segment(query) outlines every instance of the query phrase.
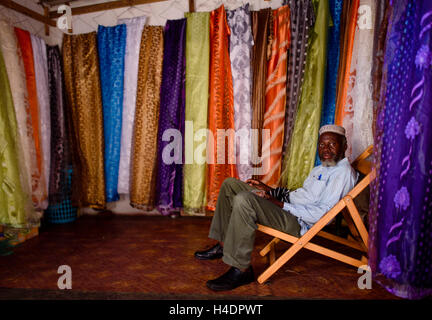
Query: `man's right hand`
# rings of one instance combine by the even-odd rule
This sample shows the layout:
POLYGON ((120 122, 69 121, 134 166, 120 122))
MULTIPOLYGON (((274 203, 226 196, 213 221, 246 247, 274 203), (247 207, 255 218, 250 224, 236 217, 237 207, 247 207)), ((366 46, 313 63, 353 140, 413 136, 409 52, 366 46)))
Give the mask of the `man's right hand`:
POLYGON ((266 192, 271 192, 269 191, 273 190, 271 187, 258 180, 254 179, 249 179, 245 182, 248 184, 258 189, 262 190, 266 192))

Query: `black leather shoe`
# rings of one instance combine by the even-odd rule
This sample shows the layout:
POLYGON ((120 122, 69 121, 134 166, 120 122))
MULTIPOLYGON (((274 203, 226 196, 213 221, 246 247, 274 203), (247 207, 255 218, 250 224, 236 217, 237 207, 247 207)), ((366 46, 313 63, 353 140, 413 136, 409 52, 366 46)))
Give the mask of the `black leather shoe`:
POLYGON ((221 243, 218 243, 209 249, 202 251, 198 251, 194 254, 197 259, 204 260, 211 260, 221 258, 223 255, 223 247, 219 244, 221 243))
POLYGON ((209 289, 216 291, 222 291, 231 290, 243 285, 249 284, 255 280, 254 273, 251 265, 247 270, 243 272, 237 268, 232 267, 224 274, 218 278, 213 280, 209 280, 206 284, 209 289))

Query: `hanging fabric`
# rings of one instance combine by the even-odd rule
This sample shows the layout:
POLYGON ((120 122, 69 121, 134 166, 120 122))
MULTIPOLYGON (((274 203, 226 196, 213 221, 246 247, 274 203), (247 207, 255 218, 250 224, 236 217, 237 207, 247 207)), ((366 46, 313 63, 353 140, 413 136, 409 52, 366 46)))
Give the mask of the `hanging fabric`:
MULTIPOLYGON (((288 53, 286 106, 285 115, 284 143, 282 152, 283 156, 282 169, 284 173, 288 160, 289 146, 291 139, 297 112, 299 99, 301 95, 302 88, 310 38, 311 29, 315 22, 315 15, 312 0, 284 0, 284 5, 288 4, 290 9, 291 38, 288 53)), ((280 185, 286 185, 287 176, 282 174, 281 177, 280 185)))
POLYGON ((289 6, 285 5, 272 12, 273 18, 273 37, 271 45, 271 55, 268 62, 267 67, 266 89, 265 96, 266 108, 264 116, 263 128, 270 130, 270 143, 264 143, 262 152, 264 158, 268 153, 268 160, 263 159, 263 163, 269 161, 269 171, 260 179, 266 184, 273 187, 277 187, 280 179, 284 133, 286 95, 287 57, 287 51, 289 47, 290 37, 290 13, 289 6))
POLYGON ((186 46, 185 50, 186 54, 185 103, 185 152, 183 204, 184 212, 190 214, 201 213, 205 207, 206 201, 206 141, 207 133, 203 131, 207 129, 209 83, 209 70, 210 44, 209 33, 210 13, 206 12, 196 12, 194 13, 184 13, 187 19, 186 36, 186 46))
POLYGON ((252 117, 251 94, 252 87, 251 54, 253 43, 253 38, 251 26, 251 17, 249 9, 249 3, 234 10, 227 11, 227 19, 230 31, 231 30, 229 47, 233 82, 234 112, 235 129, 236 133, 241 138, 236 137, 236 163, 238 175, 240 180, 245 181, 252 177, 253 171, 249 158, 251 153, 250 137, 250 133, 252 117))
MULTIPOLYGON (((50 140, 51 136, 51 126, 49 100, 48 79, 48 71, 46 49, 46 45, 44 40, 34 35, 31 35, 31 43, 33 51, 34 66, 35 72, 35 79, 37 91, 39 114, 39 120, 41 144, 43 152, 42 155, 42 159, 45 187, 44 193, 48 195, 50 168, 50 160, 51 144, 50 140)), ((47 202, 45 202, 46 206, 47 202)))
POLYGON ((167 20, 164 32, 164 47, 159 120, 158 143, 158 161, 156 191, 156 203, 160 212, 164 215, 170 214, 173 210, 178 211, 182 206, 183 165, 185 104, 185 51, 186 29, 186 18, 175 20, 167 20), (175 131, 178 135, 171 134, 170 131, 175 131))
POLYGON ((272 13, 270 7, 259 11, 252 11, 252 28, 254 45, 252 49, 252 56, 251 63, 253 72, 252 99, 252 119, 251 128, 255 131, 255 135, 251 136, 252 148, 251 150, 252 154, 253 177, 259 179, 262 171, 265 170, 260 162, 260 158, 262 154, 262 137, 263 121, 265 109, 265 95, 268 51, 269 39, 272 25, 270 21, 272 13))
POLYGON ((119 196, 117 190, 120 155, 120 143, 121 141, 123 98, 124 62, 126 41, 126 24, 109 27, 99 25, 97 34, 99 63, 104 125, 104 138, 105 150, 104 155, 105 183, 106 201, 111 202, 119 200, 119 196))
POLYGON ((160 90, 162 74, 163 52, 163 27, 157 26, 145 26, 143 32, 141 40, 138 76, 138 81, 135 118, 132 149, 131 170, 130 203, 133 207, 145 210, 150 210, 154 208, 155 202, 156 171, 157 167, 157 137, 159 117, 160 97, 160 90))
POLYGON ((429 269, 432 264, 432 235, 430 231, 432 220, 431 182, 432 170, 432 154, 430 146, 432 142, 432 111, 431 107, 432 95, 431 70, 432 56, 431 45, 432 3, 428 1, 411 1, 393 1, 392 8, 393 12, 389 27, 383 71, 386 75, 384 108, 378 113, 377 131, 382 133, 377 142, 382 141, 379 163, 379 194, 371 193, 372 197, 379 197, 377 209, 370 212, 371 229, 370 244, 370 265, 376 280, 392 293, 400 297, 411 299, 419 299, 432 294, 432 274, 429 269))
POLYGON ((136 98, 138 71, 139 56, 142 33, 147 17, 136 17, 129 19, 122 19, 118 20, 118 24, 126 24, 126 31, 127 29, 124 69, 124 82, 123 105, 121 132, 120 159, 118 174, 118 184, 117 189, 119 194, 129 194, 130 186, 130 170, 131 152, 133 128, 135 115, 136 103, 136 98))
POLYGON ((372 70, 373 54, 374 20, 375 14, 375 2, 371 0, 360 0, 358 12, 358 20, 355 33, 347 92, 346 101, 344 108, 344 115, 342 119, 342 124, 346 131, 347 143, 348 147, 345 154, 350 162, 354 161, 367 147, 373 143, 372 126, 373 115, 372 94, 372 81, 371 74, 372 70))
POLYGON ((345 115, 345 108, 349 83, 349 80, 353 49, 356 28, 358 16, 358 11, 360 0, 351 0, 349 9, 348 10, 348 16, 344 30, 343 39, 343 43, 344 43, 339 66, 338 84, 335 117, 335 124, 342 126, 343 124, 343 119, 345 115))
POLYGON ((31 123, 33 130, 33 139, 36 151, 37 167, 37 176, 33 178, 33 182, 38 186, 33 188, 40 194, 36 194, 36 207, 43 210, 47 208, 48 202, 46 191, 47 191, 44 169, 43 156, 44 153, 41 138, 40 116, 39 109, 36 82, 35 69, 33 56, 33 52, 30 34, 29 32, 15 27, 15 32, 17 36, 18 43, 23 61, 26 78, 26 83, 31 123))
POLYGON ((38 178, 40 174, 37 163, 37 156, 35 146, 33 139, 33 130, 29 106, 24 65, 15 32, 13 27, 9 25, 4 21, 0 21, 0 42, 10 85, 15 112, 18 128, 19 143, 23 151, 22 156, 18 157, 20 171, 23 178, 22 188, 31 194, 34 207, 37 207, 42 201, 43 191, 39 182, 38 178))
POLYGON ((316 21, 313 30, 315 34, 310 43, 305 72, 304 81, 292 137, 288 154, 288 159, 285 171, 283 173, 287 182, 285 186, 289 189, 296 189, 302 186, 305 179, 314 166, 318 139, 318 133, 321 115, 324 89, 326 58, 326 49, 328 30, 330 19, 328 0, 314 0, 313 3, 317 11, 316 21))
POLYGON ((87 206, 97 209, 104 209, 106 205, 104 167, 104 147, 102 101, 101 94, 97 46, 97 36, 95 32, 85 34, 71 35, 65 34, 63 40, 63 63, 65 79, 65 85, 67 96, 67 116, 70 121, 71 149, 73 164, 72 193, 72 202, 74 206, 80 207, 87 206))
POLYGON ((64 98, 63 77, 63 73, 60 50, 58 46, 50 46, 46 45, 49 90, 50 124, 51 129, 50 146, 50 159, 49 192, 49 204, 54 205, 59 203, 66 199, 67 193, 67 174, 69 159, 69 151, 64 98))
POLYGON ((19 158, 23 152, 20 148, 19 136, 12 96, 2 51, 0 49, 0 224, 17 228, 24 228, 36 223, 34 219, 35 215, 32 203, 30 197, 30 190, 26 190, 20 181, 27 182, 20 176, 19 158))
POLYGON ((238 177, 235 161, 234 107, 231 65, 229 54, 229 39, 230 31, 227 23, 226 12, 223 5, 210 13, 210 71, 209 94, 208 121, 209 134, 212 134, 213 142, 206 147, 209 155, 207 169, 207 209, 213 211, 215 210, 217 199, 221 185, 226 178, 231 177, 238 177))

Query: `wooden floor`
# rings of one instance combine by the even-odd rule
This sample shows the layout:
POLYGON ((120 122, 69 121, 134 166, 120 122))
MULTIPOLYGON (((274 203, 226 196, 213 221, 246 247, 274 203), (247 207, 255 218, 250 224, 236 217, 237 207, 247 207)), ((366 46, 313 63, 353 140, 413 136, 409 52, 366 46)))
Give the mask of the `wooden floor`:
MULTIPOLYGON (((210 245, 213 241, 207 238, 211 217, 181 217, 175 218, 156 216, 130 216, 107 214, 100 214, 96 216, 84 216, 69 224, 43 226, 38 237, 29 240, 15 249, 12 255, 0 257, 0 298, 49 299, 231 299, 397 299, 378 284, 374 282, 371 289, 360 290, 356 284, 360 276, 355 268, 304 249, 264 284, 253 283, 227 292, 214 293, 205 286, 205 282, 225 272, 229 268, 221 260, 211 261, 199 261, 194 258, 193 253, 210 245), (72 270, 72 290, 58 290, 57 282, 60 275, 57 271, 60 265, 69 265, 72 270)), ((256 238, 256 248, 253 253, 252 261, 256 275, 262 272, 267 264, 266 259, 259 256, 258 251, 271 238, 259 232, 256 238)), ((289 244, 281 243, 280 248, 285 249, 289 244)))

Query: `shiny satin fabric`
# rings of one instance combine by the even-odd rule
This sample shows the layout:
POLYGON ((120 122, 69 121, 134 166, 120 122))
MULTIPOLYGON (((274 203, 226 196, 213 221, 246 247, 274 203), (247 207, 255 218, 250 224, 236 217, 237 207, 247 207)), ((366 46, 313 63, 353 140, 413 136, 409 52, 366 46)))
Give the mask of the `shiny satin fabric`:
POLYGON ((88 206, 95 209, 104 209, 106 205, 104 168, 104 146, 103 123, 102 104, 97 47, 97 36, 95 31, 87 34, 69 35, 65 34, 63 40, 63 62, 67 103, 67 117, 70 123, 71 145, 71 152, 73 165, 72 188, 72 202, 74 206, 79 207, 88 206))
POLYGON ((432 295, 432 274, 429 269, 432 264, 432 236, 430 229, 432 218, 431 183, 432 165, 432 128, 431 124, 432 114, 431 104, 432 98, 431 49, 432 1, 393 1, 388 30, 383 69, 383 107, 379 111, 377 121, 377 132, 375 148, 380 148, 380 156, 375 162, 379 167, 378 175, 379 183, 378 193, 371 192, 371 200, 378 203, 378 207, 371 207, 369 213, 370 226, 369 231, 369 261, 374 279, 393 294, 406 299, 421 299, 432 295))
POLYGON ((133 129, 135 114, 138 71, 139 56, 142 33, 147 17, 137 17, 129 19, 122 19, 118 20, 119 24, 126 24, 127 33, 126 40, 126 47, 124 73, 124 82, 123 105, 122 123, 120 153, 120 158, 117 189, 119 194, 129 194, 130 186, 130 168, 131 152, 133 129))
MULTIPOLYGON (((282 153, 283 154, 282 171, 284 171, 288 161, 289 147, 293 131, 304 78, 304 73, 308 52, 311 29, 315 22, 315 14, 312 2, 311 0, 285 0, 283 4, 288 4, 290 8, 290 13, 291 37, 290 46, 288 53, 286 107, 285 114, 284 143, 282 153)), ((286 185, 286 176, 281 175, 280 185, 286 185)))
POLYGON ((69 160, 68 145, 68 130, 66 126, 66 115, 65 111, 63 70, 60 50, 58 46, 46 46, 47 59, 49 98, 51 135, 50 139, 51 145, 50 159, 49 192, 49 205, 55 205, 60 203, 68 197, 67 190, 67 172, 69 160))
POLYGON ((18 136, 19 136, 12 96, 4 60, 0 49, 0 225, 22 228, 29 226, 29 221, 26 217, 34 215, 34 211, 30 196, 22 187, 19 163, 19 156, 23 155, 19 152, 20 144, 18 136))
POLYGON ((107 27, 99 25, 97 34, 100 77, 102 98, 104 126, 104 140, 105 148, 104 153, 105 183, 106 201, 111 202, 119 200, 119 196, 117 191, 119 167, 120 155, 120 148, 122 124, 123 98, 124 69, 126 38, 126 24, 122 24, 115 26, 107 27))
POLYGON ((317 147, 318 133, 321 115, 324 92, 327 41, 330 16, 328 0, 316 0, 314 4, 317 14, 313 31, 315 35, 311 40, 307 59, 303 86, 288 156, 288 161, 285 169, 281 175, 284 175, 287 182, 283 186, 289 189, 296 189, 302 186, 305 179, 314 166, 317 147))
POLYGON ((164 215, 168 215, 174 211, 178 211, 182 207, 183 173, 184 128, 185 98, 185 51, 186 29, 186 18, 175 20, 167 20, 164 32, 164 47, 159 120, 158 137, 158 160, 156 188, 156 203, 159 211, 164 215), (175 132, 182 134, 172 141, 170 130, 179 130, 175 132), (168 140, 166 134, 168 134, 168 140))
POLYGON ((48 205, 47 192, 43 162, 43 155, 44 153, 41 138, 40 116, 39 111, 34 62, 30 33, 26 31, 15 27, 15 32, 17 36, 18 43, 23 61, 26 78, 26 82, 31 123, 33 130, 33 139, 36 151, 37 167, 38 171, 31 174, 37 174, 37 176, 33 178, 33 189, 35 206, 40 209, 46 209, 48 205))
POLYGON ((356 27, 357 23, 358 11, 360 0, 352 0, 351 5, 349 9, 348 18, 344 31, 343 38, 344 44, 342 54, 342 58, 339 66, 338 85, 338 89, 336 105, 335 118, 335 124, 343 126, 343 119, 345 115, 345 108, 349 83, 349 77, 351 68, 351 64, 354 41, 356 27))
POLYGON ((289 6, 285 5, 276 10, 272 11, 273 19, 273 37, 271 46, 271 55, 267 65, 267 73, 265 99, 265 110, 263 128, 270 130, 270 143, 264 143, 262 152, 264 157, 268 154, 268 159, 262 159, 265 164, 267 160, 269 164, 269 170, 266 174, 262 176, 261 181, 272 187, 278 186, 281 171, 282 153, 284 132, 286 97, 287 56, 290 40, 290 13, 289 6))
POLYGON ((233 177, 238 178, 235 162, 235 134, 229 134, 234 132, 234 107, 231 65, 229 54, 229 39, 230 31, 227 21, 225 8, 222 6, 210 13, 210 69, 209 92, 208 121, 208 127, 214 139, 213 143, 207 146, 208 155, 207 176, 207 210, 215 210, 220 188, 224 180, 229 177, 233 177), (226 132, 227 139, 220 131, 226 132))
POLYGON ((251 158, 254 169, 254 178, 259 178, 259 174, 261 171, 262 164, 260 164, 259 158, 262 154, 262 137, 263 121, 265 109, 265 98, 268 50, 271 24, 270 21, 272 13, 270 7, 259 11, 252 11, 252 28, 254 45, 252 49, 252 57, 251 61, 253 73, 252 96, 252 119, 251 128, 257 130, 257 139, 252 136, 252 156, 251 158))
POLYGON ((163 38, 163 27, 157 26, 145 26, 142 34, 140 52, 135 118, 132 149, 131 170, 130 205, 136 208, 146 210, 150 210, 154 208, 155 204, 155 200, 157 160, 157 138, 159 117, 160 99, 160 89, 162 77, 163 49, 164 45, 163 38))
POLYGON ((205 160, 207 147, 204 132, 207 128, 208 112, 209 78, 210 40, 209 36, 210 18, 210 13, 206 12, 198 12, 194 13, 184 13, 187 19, 186 36, 186 46, 185 50, 186 54, 185 103, 185 163, 183 172, 184 176, 183 206, 185 214, 202 214, 205 209, 206 201, 206 164, 205 160))
POLYGON ((4 21, 0 21, 0 42, 11 90, 13 102, 18 128, 18 135, 22 153, 18 158, 21 175, 23 178, 22 187, 27 193, 31 194, 33 203, 36 207, 38 202, 42 201, 41 197, 43 194, 40 183, 38 183, 39 172, 37 164, 37 159, 34 141, 33 140, 33 130, 28 100, 25 71, 20 48, 19 48, 14 28, 4 21))
MULTIPOLYGON (((50 168, 50 160, 51 144, 50 140, 51 134, 51 126, 49 102, 48 75, 48 71, 46 49, 46 45, 44 40, 34 35, 31 35, 31 41, 33 53, 35 73, 35 79, 36 83, 39 113, 40 136, 43 153, 42 154, 42 163, 46 190, 43 192, 48 195, 50 168)), ((48 200, 43 203, 48 206, 48 200)))
POLYGON ((249 9, 249 3, 234 10, 227 11, 227 20, 231 32, 229 48, 230 52, 231 68, 233 80, 234 112, 235 130, 237 134, 244 133, 246 141, 237 138, 236 143, 236 163, 238 175, 240 180, 245 181, 252 177, 253 171, 249 158, 251 154, 250 135, 252 116, 251 94, 252 86, 251 51, 253 44, 253 39, 251 21, 251 15, 249 9))

